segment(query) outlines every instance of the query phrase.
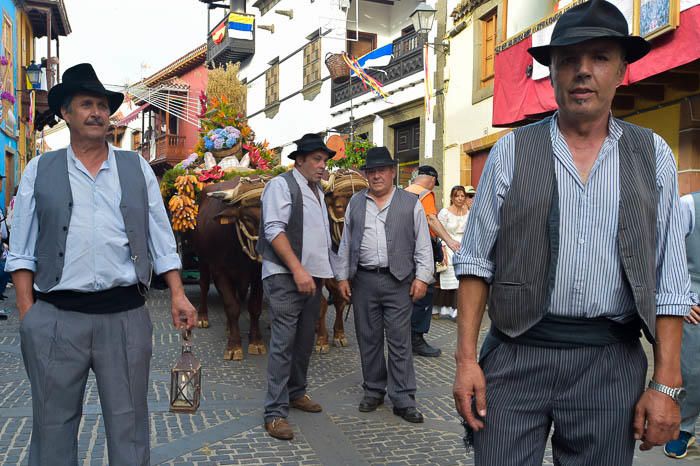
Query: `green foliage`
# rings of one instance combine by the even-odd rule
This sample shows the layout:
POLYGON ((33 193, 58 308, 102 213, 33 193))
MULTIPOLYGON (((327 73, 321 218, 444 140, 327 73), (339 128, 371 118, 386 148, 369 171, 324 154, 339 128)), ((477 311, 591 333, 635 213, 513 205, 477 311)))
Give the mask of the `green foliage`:
POLYGON ((187 172, 184 168, 176 167, 166 171, 163 176, 160 185, 161 194, 166 203, 176 193, 176 189, 174 185, 177 178, 179 176, 187 174, 187 172))
POLYGON ((336 168, 353 168, 358 169, 365 164, 367 150, 376 146, 366 139, 357 139, 352 142, 347 142, 346 145, 345 158, 338 160, 334 160, 332 159, 328 161, 327 166, 329 169, 336 168))

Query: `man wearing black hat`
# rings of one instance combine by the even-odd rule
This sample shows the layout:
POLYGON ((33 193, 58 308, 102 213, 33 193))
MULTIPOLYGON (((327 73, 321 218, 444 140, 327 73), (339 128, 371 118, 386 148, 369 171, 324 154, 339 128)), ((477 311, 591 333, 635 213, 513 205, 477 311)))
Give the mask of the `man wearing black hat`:
POLYGON ((346 210, 344 230, 339 248, 336 275, 342 295, 353 303, 356 332, 362 363, 364 396, 359 406, 360 412, 372 412, 383 403, 387 388, 393 405, 393 413, 410 422, 423 423, 423 417, 416 407, 415 396, 416 386, 410 339, 410 326, 412 303, 423 297, 435 271, 425 215, 421 204, 415 196, 392 186, 396 175, 396 162, 384 146, 368 150, 364 169, 370 187, 353 195, 346 210), (389 350, 388 367, 384 355, 384 338, 385 332, 389 350))
POLYGON ((683 397, 679 358, 683 316, 690 311, 689 284, 679 203, 675 159, 667 144, 653 132, 611 117, 611 107, 617 86, 623 82, 627 64, 643 57, 651 47, 643 38, 629 36, 624 15, 608 1, 592 0, 565 11, 554 28, 550 45, 530 49, 531 56, 548 67, 559 111, 540 122, 517 129, 497 142, 487 160, 461 249, 453 263, 460 278, 457 365, 454 393, 457 409, 474 433, 476 465, 540 465, 551 428, 554 464, 632 465, 635 438, 645 451, 678 435, 679 403, 683 397), (647 363, 640 341, 640 328, 654 348, 654 375, 644 391, 647 363), (487 299, 491 328, 477 361, 476 344, 487 299))
POLYGON ((95 373, 107 438, 110 465, 148 465, 150 460, 147 396, 153 327, 144 304, 152 270, 163 275, 170 288, 173 323, 179 327, 193 328, 197 314, 184 292, 179 273, 181 264, 155 175, 146 161, 138 153, 118 150, 105 142, 110 118, 122 102, 124 95, 104 89, 90 64, 80 64, 66 70, 62 82, 51 89, 48 96, 50 110, 65 120, 71 134, 69 147, 44 154, 28 163, 17 193, 9 255, 5 269, 12 273, 21 320, 20 331, 22 352, 32 391, 33 421, 29 465, 77 465, 77 438, 86 383, 90 369, 95 373))
POLYGON ((327 160, 335 154, 317 134, 307 134, 296 141, 297 149, 288 156, 295 161, 293 170, 272 179, 266 186, 262 196, 261 232, 257 245, 258 252, 263 258, 262 267, 263 289, 269 305, 271 328, 267 373, 268 382, 264 416, 265 428, 272 437, 285 440, 293 439, 293 431, 287 420, 290 407, 317 414, 323 408, 307 394, 307 372, 314 341, 315 326, 319 316, 322 279, 333 277, 330 261, 331 242, 328 216, 324 201, 324 195, 319 183, 324 173, 327 160))
MULTIPOLYGON (((433 190, 435 186, 439 186, 438 171, 430 165, 423 165, 418 168, 417 175, 412 184, 406 187, 406 191, 410 192, 418 196, 424 210, 429 227, 433 253, 433 258, 436 263, 443 261, 441 246, 438 239, 442 239, 449 248, 456 253, 460 246, 447 231, 438 218, 435 197, 433 190)), ((414 303, 412 315, 412 350, 414 354, 426 357, 437 357, 441 355, 441 350, 434 347, 425 341, 424 335, 429 332, 431 321, 433 303, 434 287, 430 284, 425 296, 414 303)))

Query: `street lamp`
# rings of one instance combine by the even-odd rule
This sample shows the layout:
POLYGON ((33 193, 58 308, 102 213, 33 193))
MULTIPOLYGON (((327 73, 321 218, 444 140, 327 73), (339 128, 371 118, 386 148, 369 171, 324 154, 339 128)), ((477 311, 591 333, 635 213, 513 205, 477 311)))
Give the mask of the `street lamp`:
POLYGON ((423 1, 413 11, 410 16, 414 29, 418 35, 422 37, 425 45, 436 49, 441 48, 443 53, 449 53, 449 43, 445 41, 441 43, 430 43, 427 38, 433 26, 437 10, 433 8, 423 1))
POLYGON ((38 65, 32 60, 30 65, 26 69, 26 73, 29 80, 31 84, 34 89, 41 89, 41 72, 42 74, 41 66, 38 65))
POLYGON ((432 29, 437 10, 431 7, 424 2, 421 2, 410 15, 415 31, 419 34, 428 34, 432 29))

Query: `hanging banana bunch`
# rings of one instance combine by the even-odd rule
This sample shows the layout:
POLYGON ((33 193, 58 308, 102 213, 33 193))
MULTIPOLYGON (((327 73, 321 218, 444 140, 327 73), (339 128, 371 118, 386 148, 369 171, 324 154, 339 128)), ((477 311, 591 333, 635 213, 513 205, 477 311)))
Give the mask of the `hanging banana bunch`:
POLYGON ((196 220, 198 212, 198 206, 195 201, 198 192, 203 188, 203 184, 197 180, 196 176, 192 175, 182 175, 177 178, 174 184, 178 194, 172 196, 168 203, 168 207, 172 215, 172 224, 173 230, 182 232, 188 230, 194 230, 196 226, 196 220))

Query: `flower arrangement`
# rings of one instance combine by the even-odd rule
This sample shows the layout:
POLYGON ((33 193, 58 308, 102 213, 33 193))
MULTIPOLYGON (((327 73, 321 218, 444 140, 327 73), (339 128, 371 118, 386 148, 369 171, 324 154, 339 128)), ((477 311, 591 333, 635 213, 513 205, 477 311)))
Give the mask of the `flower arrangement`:
POLYGON ((365 139, 360 138, 346 143, 345 156, 344 158, 337 160, 332 158, 328 161, 327 166, 329 169, 336 168, 353 168, 358 169, 365 164, 366 154, 369 149, 375 147, 373 143, 365 139))
POLYGON ((9 61, 7 57, 3 55, 1 56, 0 57, 0 65, 5 66, 9 64, 9 61))
POLYGON ((264 142, 244 145, 243 147, 248 153, 250 157, 251 166, 262 170, 266 170, 278 164, 278 154, 269 148, 269 143, 266 139, 264 142))
POLYGON ((214 150, 231 149, 239 143, 241 136, 241 131, 232 126, 227 126, 224 128, 218 128, 210 130, 204 137, 204 147, 208 150, 214 150))

